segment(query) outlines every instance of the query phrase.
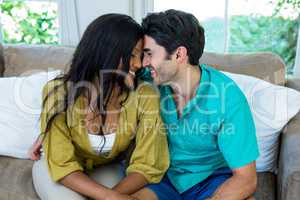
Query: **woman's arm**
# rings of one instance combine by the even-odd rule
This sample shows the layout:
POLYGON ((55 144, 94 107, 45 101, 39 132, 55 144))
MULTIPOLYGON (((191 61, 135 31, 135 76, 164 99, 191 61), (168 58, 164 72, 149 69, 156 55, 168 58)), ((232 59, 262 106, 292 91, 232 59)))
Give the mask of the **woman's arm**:
POLYGON ((159 183, 169 166, 169 154, 167 140, 164 127, 160 115, 160 105, 158 93, 156 91, 150 84, 140 85, 138 89, 138 102, 137 107, 138 111, 137 120, 138 121, 135 139, 135 148, 130 158, 129 165, 126 171, 127 175, 114 189, 122 193, 133 194, 149 183, 159 183))
MULTIPOLYGON (((108 199, 113 200, 117 199, 122 200, 129 200, 134 198, 132 197, 123 195, 111 189, 109 189, 97 183, 93 180, 83 173, 83 169, 75 152, 75 148, 72 142, 72 139, 70 131, 65 122, 65 114, 58 114, 54 119, 51 127, 49 131, 45 136, 45 140, 43 142, 43 147, 45 154, 45 158, 47 162, 49 172, 53 181, 58 182, 71 189, 85 196, 90 197, 94 199, 104 200, 108 199)), ((44 127, 44 123, 42 123, 42 127, 44 127)))
POLYGON ((134 193, 142 188, 148 183, 145 177, 141 174, 134 172, 129 174, 123 179, 123 180, 116 185, 113 189, 114 190, 122 194, 127 194, 129 195, 134 193))
POLYGON ((105 186, 99 184, 83 173, 83 172, 79 171, 75 171, 61 179, 59 182, 65 186, 85 196, 87 196, 93 199, 100 200, 134 200, 134 198, 127 195, 120 194, 119 192, 110 189, 105 187, 105 186))

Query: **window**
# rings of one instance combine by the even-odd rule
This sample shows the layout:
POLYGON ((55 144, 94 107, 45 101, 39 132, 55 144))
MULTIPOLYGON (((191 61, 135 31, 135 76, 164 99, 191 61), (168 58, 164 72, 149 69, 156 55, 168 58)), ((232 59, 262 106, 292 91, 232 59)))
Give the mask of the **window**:
POLYGON ((298 33, 300 16, 296 11, 291 8, 284 9, 276 15, 274 15, 276 8, 276 3, 272 2, 269 0, 230 0, 229 8, 230 20, 230 37, 229 41, 228 52, 245 52, 266 51, 270 51, 280 56, 284 60, 287 67, 287 73, 292 74, 295 63, 298 33))
POLYGON ((72 46, 76 46, 80 38, 77 15, 76 0, 4 0, 0 1, 0 42, 8 43, 45 44, 58 44, 72 46))
POLYGON ((207 1, 201 6, 195 6, 195 1, 187 0, 183 1, 179 0, 154 0, 154 11, 160 11, 172 8, 172 9, 176 9, 185 11, 194 14, 201 23, 201 24, 205 29, 205 34, 206 40, 205 51, 218 52, 220 53, 224 51, 226 39, 225 41, 225 19, 224 15, 225 5, 225 1, 215 0, 211 0, 207 1))
POLYGON ((231 52, 240 52, 270 51, 279 55, 284 60, 287 67, 287 73, 292 74, 294 70, 297 48, 300 52, 300 47, 297 43, 300 20, 300 6, 297 1, 275 0, 220 0, 198 1, 196 6, 194 0, 154 0, 154 11, 160 11, 172 8, 192 13, 196 16, 205 29, 206 34, 206 44, 205 51, 224 53, 231 52))
POLYGON ((1 12, 2 36, 3 43, 10 43, 14 44, 18 43, 35 44, 59 44, 59 35, 58 10, 58 6, 56 2, 44 1, 3 1, 0 5, 1 12))

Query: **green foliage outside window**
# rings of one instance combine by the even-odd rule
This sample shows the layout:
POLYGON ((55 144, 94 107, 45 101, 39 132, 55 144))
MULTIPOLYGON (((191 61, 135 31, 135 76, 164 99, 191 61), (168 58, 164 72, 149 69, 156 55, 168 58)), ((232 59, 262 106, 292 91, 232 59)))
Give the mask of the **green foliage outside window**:
MULTIPOLYGON (((229 25, 228 52, 236 53, 247 52, 267 51, 272 52, 280 56, 287 66, 287 73, 292 74, 295 62, 298 34, 300 23, 300 0, 274 0, 269 3, 275 5, 273 16, 264 16, 256 14, 251 15, 233 16, 230 17, 229 25), (293 13, 294 17, 282 17, 284 12, 289 14, 293 13)), ((206 33, 206 51, 223 53, 224 35, 224 19, 215 17, 202 22, 206 33)))
POLYGON ((38 44, 59 44, 57 18, 57 9, 52 5, 48 2, 33 2, 36 3, 42 4, 44 5, 37 6, 33 9, 24 1, 5 1, 0 3, 0 7, 2 27, 2 35, 4 43, 15 43, 38 44))
POLYGON ((295 20, 289 19, 285 19, 281 17, 250 16, 233 16, 231 19, 230 33, 229 52, 246 52, 269 51, 275 53, 281 57, 284 61, 287 67, 287 73, 291 74, 294 66, 296 53, 298 32, 299 26, 300 18, 295 20))
MULTIPOLYGON (((267 51, 272 52, 280 56, 286 64, 288 74, 292 74, 295 61, 297 45, 298 31, 300 23, 300 18, 296 19, 285 19, 279 16, 258 16, 253 15, 251 16, 233 16, 230 18, 229 35, 228 47, 227 51, 233 53, 250 52, 267 51)), ((206 31, 206 51, 223 53, 224 31, 224 24, 222 18, 211 18, 202 23, 206 31)))
POLYGON ((300 0, 273 0, 269 3, 275 5, 275 8, 273 12, 273 16, 268 17, 256 15, 248 16, 235 16, 231 18, 230 33, 229 52, 236 52, 247 51, 251 52, 258 51, 270 51, 280 56, 284 61, 287 67, 287 73, 292 75, 296 55, 298 34, 300 25, 300 0), (283 13, 291 15, 288 17, 282 17, 283 13))

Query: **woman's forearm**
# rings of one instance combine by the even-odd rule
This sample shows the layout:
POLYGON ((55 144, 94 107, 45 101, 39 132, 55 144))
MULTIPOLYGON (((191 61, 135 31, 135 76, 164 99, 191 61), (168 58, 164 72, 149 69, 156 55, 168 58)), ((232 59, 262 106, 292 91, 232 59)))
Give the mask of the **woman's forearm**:
POLYGON ((136 192, 142 188, 148 183, 146 179, 142 174, 136 173, 131 173, 129 174, 112 189, 122 194, 125 194, 130 195, 136 192))
POLYGON ((62 179, 59 182, 65 186, 85 196, 87 196, 93 199, 97 199, 101 200, 102 199, 106 199, 113 191, 109 189, 104 186, 100 185, 83 173, 84 172, 79 171, 75 171, 77 172, 73 172, 62 179))

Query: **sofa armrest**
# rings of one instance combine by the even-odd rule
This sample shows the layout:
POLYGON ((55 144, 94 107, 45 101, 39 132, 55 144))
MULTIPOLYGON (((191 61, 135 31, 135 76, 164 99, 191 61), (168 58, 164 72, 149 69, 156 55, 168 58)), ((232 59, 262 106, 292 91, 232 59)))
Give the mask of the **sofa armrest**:
POLYGON ((299 199, 300 193, 300 113, 298 113, 288 124, 282 134, 281 143, 280 153, 279 158, 279 164, 277 181, 278 185, 278 195, 279 199, 284 200, 295 200, 299 199))
POLYGON ((286 84, 287 87, 295 89, 299 91, 300 91, 300 77, 297 77, 291 76, 289 77, 288 78, 286 84))

